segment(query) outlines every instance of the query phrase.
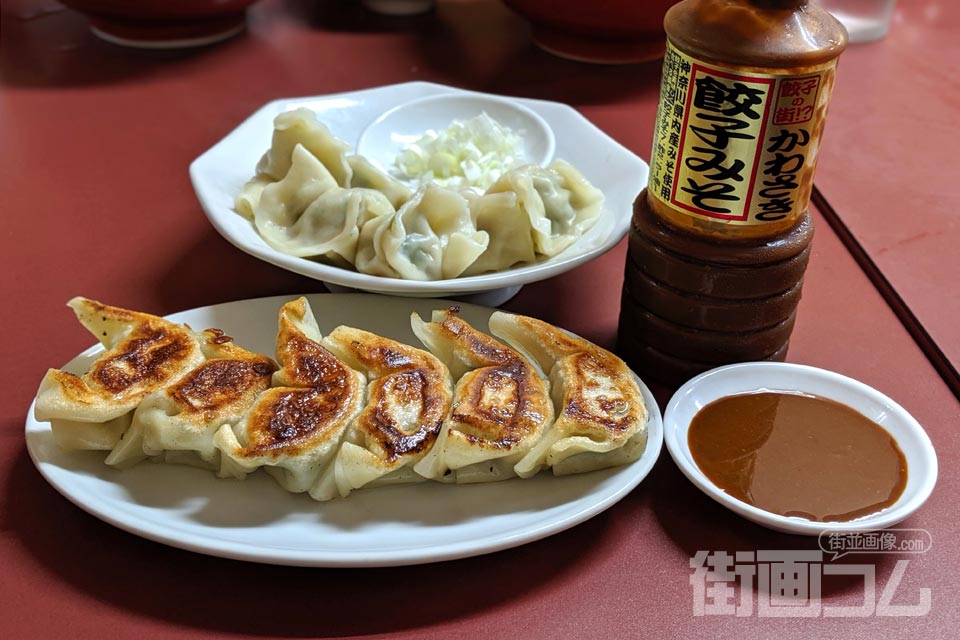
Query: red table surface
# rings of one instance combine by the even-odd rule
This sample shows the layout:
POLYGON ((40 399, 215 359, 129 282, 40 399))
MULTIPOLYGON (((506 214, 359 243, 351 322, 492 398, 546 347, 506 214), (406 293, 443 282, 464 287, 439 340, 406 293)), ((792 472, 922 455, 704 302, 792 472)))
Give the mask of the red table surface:
MULTIPOLYGON (((931 611, 923 617, 793 618, 694 616, 690 559, 698 550, 815 550, 816 540, 773 533, 736 517, 691 486, 665 452, 649 477, 622 502, 584 524, 536 543, 482 557, 406 568, 347 570, 275 567, 213 558, 166 547, 117 530, 72 506, 44 482, 30 461, 22 439, 25 413, 46 367, 60 365, 92 342, 62 304, 77 294, 162 314, 234 299, 321 291, 320 283, 275 268, 235 250, 207 224, 187 179, 187 164, 262 104, 274 98, 339 92, 410 80, 427 80, 486 91, 568 102, 635 153, 648 157, 658 88, 659 64, 600 67, 560 60, 534 48, 524 22, 495 2, 440 2, 436 13, 416 20, 383 21, 349 3, 261 3, 250 12, 248 33, 216 47, 188 53, 130 52, 99 42, 86 32, 85 19, 70 11, 44 12, 50 3, 5 3, 1 19, 0 190, 3 206, 2 348, 4 369, 0 440, 0 638, 104 637, 370 636, 400 638, 495 637, 527 638, 734 637, 954 638, 959 627, 956 530, 959 403, 829 226, 818 216, 817 234, 789 360, 828 368, 860 379, 898 400, 925 426, 939 454, 940 482, 928 503, 901 526, 927 529, 934 543, 930 552, 915 556, 869 555, 853 559, 876 567, 877 585, 887 585, 898 559, 910 559, 893 604, 915 604, 922 588, 932 593, 931 611)), ((539 316, 610 347, 615 337, 625 243, 604 256, 560 277, 527 286, 506 308, 539 316)), ((824 604, 855 606, 865 597, 862 581, 833 579, 824 582, 824 604)), ((846 159, 852 167, 866 161, 858 150, 846 159)), ((844 127, 839 109, 829 131, 844 127)))
POLYGON ((957 114, 960 101, 960 4, 941 0, 900 0, 887 37, 877 42, 851 45, 841 57, 816 182, 823 195, 890 287, 903 301, 918 331, 926 333, 942 354, 955 391, 960 391, 960 234, 960 191, 956 183, 957 114))

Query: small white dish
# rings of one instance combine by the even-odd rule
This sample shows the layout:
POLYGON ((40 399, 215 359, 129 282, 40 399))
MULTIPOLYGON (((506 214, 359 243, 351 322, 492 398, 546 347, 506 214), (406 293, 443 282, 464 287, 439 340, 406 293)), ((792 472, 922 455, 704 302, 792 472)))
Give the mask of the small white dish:
POLYGON ((455 120, 469 120, 484 113, 519 135, 523 140, 522 163, 544 166, 553 159, 556 144, 554 132, 544 119, 534 111, 516 101, 482 94, 468 94, 460 92, 428 96, 402 104, 386 112, 370 124, 361 134, 355 151, 373 162, 382 170, 390 173, 396 158, 406 146, 422 137, 429 130, 439 131, 446 128, 455 120))
POLYGON ((687 382, 677 391, 668 404, 663 418, 665 443, 672 457, 683 473, 699 488, 716 501, 748 520, 777 531, 811 536, 832 530, 857 531, 882 529, 894 525, 914 513, 929 497, 936 482, 938 471, 936 454, 929 438, 921 426, 906 410, 884 394, 854 379, 832 372, 810 366, 772 362, 749 362, 720 367, 704 373, 687 382), (740 501, 719 488, 700 470, 691 453, 688 440, 688 431, 693 418, 705 405, 726 396, 757 391, 801 392, 826 398, 847 405, 877 423, 889 433, 898 444, 907 461, 907 483, 902 495, 893 505, 876 513, 846 522, 817 522, 802 518, 777 515, 740 501))
MULTIPOLYGON (((242 19, 239 24, 231 25, 225 28, 203 35, 179 38, 175 37, 152 37, 148 30, 146 37, 137 37, 133 35, 119 35, 110 31, 108 26, 104 25, 99 27, 94 24, 89 25, 91 33, 103 41, 116 45, 137 49, 154 50, 173 50, 197 48, 212 45, 229 39, 243 32, 246 26, 242 19)), ((120 25, 121 32, 124 32, 124 25, 120 25)))
MULTIPOLYGON (((647 183, 648 167, 644 161, 612 139, 570 106, 548 101, 514 98, 508 101, 534 112, 555 133, 555 157, 570 161, 605 194, 604 215, 586 234, 561 253, 551 259, 490 274, 445 280, 424 282, 373 276, 281 253, 268 245, 259 235, 251 222, 233 211, 234 198, 253 173, 260 156, 270 147, 274 117, 282 112, 302 107, 313 110, 335 135, 356 147, 362 133, 376 120, 395 107, 431 96, 471 96, 499 102, 505 97, 466 91, 434 83, 413 82, 348 93, 274 101, 264 106, 191 164, 190 175, 199 201, 213 227, 236 247, 269 263, 324 282, 350 289, 412 297, 462 298, 486 292, 482 299, 486 305, 498 305, 515 293, 522 285, 556 276, 593 259, 614 247, 628 232, 634 199, 647 183)), ((448 119, 435 125, 442 128, 450 124, 448 119)))
MULTIPOLYGON (((64 451, 54 442, 49 423, 35 421, 31 405, 25 423, 26 446, 34 463, 45 479, 68 500, 101 520, 142 537, 179 548, 220 557, 290 566, 365 567, 419 564, 473 556, 518 546, 566 530, 608 509, 629 494, 651 472, 662 447, 662 425, 659 406, 647 387, 638 380, 649 413, 647 446, 639 459, 621 467, 562 477, 542 473, 530 479, 467 485, 450 485, 432 482, 391 486, 355 491, 347 499, 318 503, 304 494, 290 494, 264 473, 254 473, 242 481, 218 478, 210 471, 184 466, 144 463, 122 471, 104 465, 105 451, 64 451)), ((410 327, 410 312, 415 311, 428 318, 432 310, 448 307, 451 302, 355 294, 307 295, 323 334, 344 323, 415 345, 419 344, 410 327)), ((279 296, 207 306, 174 314, 168 318, 197 328, 220 327, 244 348, 268 354, 275 350, 277 310, 294 296, 279 296)), ((461 304, 461 316, 479 328, 486 328, 492 308, 461 304)), ((63 368, 75 373, 82 372, 103 349, 98 344, 80 354, 63 368)))

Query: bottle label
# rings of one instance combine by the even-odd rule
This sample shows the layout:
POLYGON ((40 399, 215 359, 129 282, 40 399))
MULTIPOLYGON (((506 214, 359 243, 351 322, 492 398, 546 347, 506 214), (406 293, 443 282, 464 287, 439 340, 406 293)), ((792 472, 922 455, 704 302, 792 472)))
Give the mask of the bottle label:
POLYGON ((649 192, 663 203, 681 213, 736 225, 760 225, 802 215, 808 206, 819 140, 837 61, 805 68, 801 75, 766 74, 712 65, 688 56, 667 42, 651 163, 649 192))

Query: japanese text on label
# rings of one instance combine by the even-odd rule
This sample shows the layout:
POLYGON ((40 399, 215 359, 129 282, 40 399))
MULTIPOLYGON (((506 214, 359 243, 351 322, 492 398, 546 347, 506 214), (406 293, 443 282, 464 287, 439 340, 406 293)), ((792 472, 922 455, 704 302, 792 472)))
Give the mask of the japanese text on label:
POLYGON ((802 76, 747 74, 704 64, 685 55, 668 43, 664 61, 659 112, 655 128, 649 189, 654 196, 677 211, 736 224, 761 224, 799 215, 807 208, 817 146, 815 137, 826 101, 820 101, 826 69, 802 76))

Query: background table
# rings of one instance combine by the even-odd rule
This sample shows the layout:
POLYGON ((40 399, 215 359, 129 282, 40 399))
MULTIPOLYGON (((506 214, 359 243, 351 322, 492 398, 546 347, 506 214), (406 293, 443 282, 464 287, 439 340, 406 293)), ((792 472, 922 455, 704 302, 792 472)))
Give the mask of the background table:
MULTIPOLYGON (((2 206, 3 392, 0 402, 0 636, 7 638, 88 637, 384 636, 397 638, 486 637, 738 637, 953 638, 960 624, 956 544, 960 404, 861 264, 850 236, 871 251, 871 220, 883 220, 884 238, 912 238, 917 217, 935 213, 941 227, 949 226, 959 190, 932 160, 959 141, 955 126, 930 129, 927 117, 909 117, 885 103, 859 104, 865 92, 896 86, 890 102, 903 106, 910 95, 921 95, 936 124, 950 124, 960 92, 947 66, 957 60, 960 15, 945 2, 905 2, 888 39, 852 48, 843 58, 818 177, 824 207, 840 235, 821 216, 788 360, 832 369, 864 381, 899 400, 926 427, 940 456, 940 482, 928 504, 902 526, 927 529, 933 550, 910 559, 894 604, 914 604, 922 587, 932 592, 932 609, 926 617, 845 619, 694 617, 689 560, 699 550, 815 550, 815 540, 771 533, 731 514, 687 483, 665 452, 647 480, 621 503, 586 523, 540 542, 483 557, 416 567, 360 570, 294 569, 221 560, 164 547, 114 529, 72 506, 46 484, 31 464, 23 442, 23 418, 45 368, 63 363, 92 342, 63 303, 76 294, 160 314, 235 299, 323 290, 319 283, 272 267, 235 250, 209 227, 192 193, 186 171, 188 163, 265 102, 281 97, 331 93, 411 80, 429 80, 471 89, 568 102, 636 154, 648 158, 658 89, 659 64, 601 68, 554 58, 531 45, 525 23, 495 1, 440 2, 435 13, 418 19, 387 20, 368 15, 352 2, 261 2, 250 11, 248 33, 215 47, 189 52, 133 52, 100 42, 87 33, 85 18, 45 1, 5 2, 0 35, 0 193, 2 206), (864 142, 864 117, 896 131, 864 142), (936 148, 920 142, 924 135, 937 138, 936 148), (909 63, 897 61, 909 47, 909 63)), ((625 244, 567 275, 525 287, 506 308, 540 316, 610 347, 615 337, 625 244)), ((920 307, 934 299, 922 277, 898 278, 904 261, 872 253, 908 309, 945 327, 928 333, 956 335, 958 289, 949 277, 936 282, 945 306, 920 307)), ((851 579, 825 582, 824 603, 853 606, 863 599, 863 584, 851 579)), ((951 244, 917 237, 929 259, 955 265, 951 244)), ((855 557, 876 567, 878 586, 888 582, 899 555, 855 557)))
POLYGON ((960 396, 960 252, 960 189, 954 188, 957 104, 960 97, 960 63, 956 30, 960 22, 960 5, 954 2, 923 0, 901 0, 893 18, 889 37, 879 43, 850 47, 842 57, 827 127, 829 143, 824 146, 816 180, 821 196, 818 200, 861 265, 956 394, 960 396))

